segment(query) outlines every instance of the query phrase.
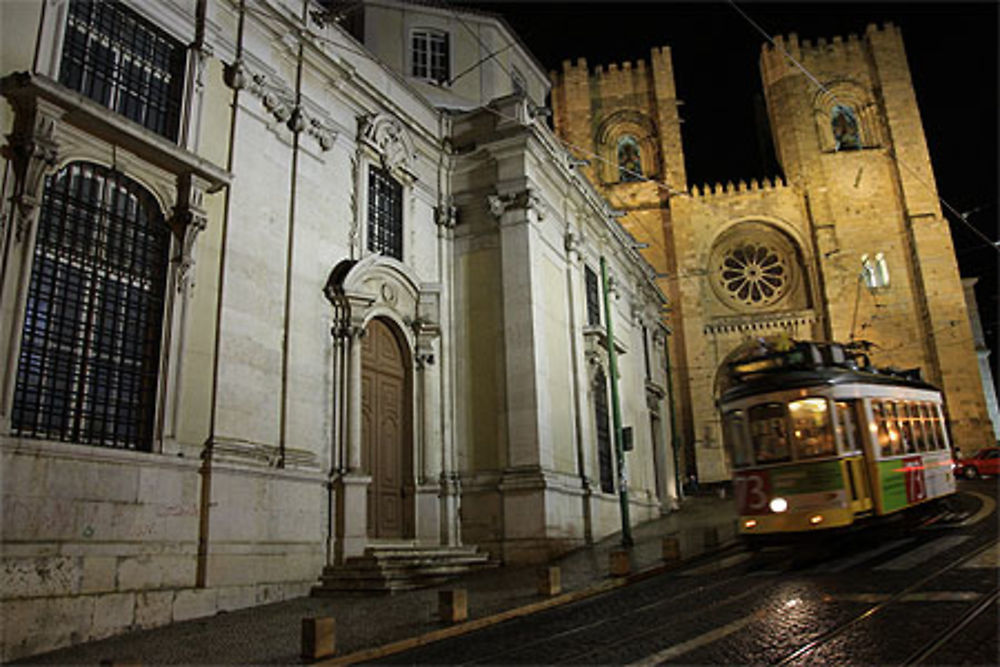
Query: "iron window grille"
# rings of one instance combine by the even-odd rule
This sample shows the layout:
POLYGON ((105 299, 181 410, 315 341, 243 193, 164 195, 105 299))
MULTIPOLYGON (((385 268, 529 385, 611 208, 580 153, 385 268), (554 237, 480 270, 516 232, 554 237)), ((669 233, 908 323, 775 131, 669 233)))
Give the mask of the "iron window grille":
POLYGON ((402 186, 385 170, 371 165, 369 173, 368 212, 368 247, 370 251, 387 255, 402 261, 402 186))
POLYGON ((600 326, 601 322, 600 313, 600 304, 598 280, 595 272, 589 267, 585 267, 585 284, 586 296, 587 324, 591 326, 600 326))
POLYGON ((614 482, 612 465, 611 436, 607 395, 607 380, 603 371, 598 368, 594 382, 594 406, 595 410, 598 457, 601 490, 606 493, 614 493, 614 482))
POLYGON ((77 161, 47 179, 39 221, 23 326, 12 413, 12 429, 15 435, 93 445, 150 451, 152 447, 170 232, 154 197, 136 182, 109 168, 77 161))
POLYGON ((82 0, 73 0, 69 7, 60 71, 60 83, 113 110, 166 138, 177 141, 187 52, 182 44, 117 2, 82 0))
POLYGON ((426 79, 439 83, 445 83, 450 79, 449 66, 449 37, 448 33, 432 30, 417 30, 412 33, 411 49, 412 75, 419 78, 426 79))

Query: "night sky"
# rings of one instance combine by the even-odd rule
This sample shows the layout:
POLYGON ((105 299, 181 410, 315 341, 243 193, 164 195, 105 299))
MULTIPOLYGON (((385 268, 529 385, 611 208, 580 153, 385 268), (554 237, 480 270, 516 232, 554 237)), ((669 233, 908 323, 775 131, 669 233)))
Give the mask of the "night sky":
MULTIPOLYGON (((682 117, 682 136, 689 184, 713 183, 779 174, 768 135, 765 150, 760 149, 755 120, 755 96, 762 96, 758 62, 764 36, 727 2, 669 2, 623 3, 577 1, 561 3, 523 2, 491 3, 462 3, 502 15, 547 70, 559 70, 563 60, 585 57, 592 71, 597 65, 649 59, 650 47, 671 46, 682 117)), ((993 241, 998 238, 998 6, 997 2, 953 3, 896 2, 888 3, 766 3, 742 1, 737 6, 771 36, 796 32, 801 40, 863 33, 867 24, 891 22, 901 28, 940 195, 959 212, 968 212, 968 221, 993 241)), ((947 212, 963 277, 978 276, 977 298, 995 369, 997 364, 998 252, 947 212)))

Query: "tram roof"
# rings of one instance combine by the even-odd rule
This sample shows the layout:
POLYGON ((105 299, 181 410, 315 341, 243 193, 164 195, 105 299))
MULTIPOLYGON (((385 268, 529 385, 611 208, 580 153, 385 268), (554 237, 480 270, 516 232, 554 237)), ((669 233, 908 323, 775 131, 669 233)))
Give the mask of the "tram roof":
POLYGON ((729 376, 732 383, 721 395, 720 401, 724 402, 764 393, 815 386, 828 386, 846 384, 862 384, 903 387, 933 391, 940 391, 936 387, 920 379, 919 370, 899 371, 892 369, 878 369, 867 364, 867 359, 864 355, 852 356, 845 354, 843 347, 835 344, 798 341, 790 350, 765 354, 735 362, 729 365, 729 376), (863 360, 862 364, 858 363, 859 358, 863 360))

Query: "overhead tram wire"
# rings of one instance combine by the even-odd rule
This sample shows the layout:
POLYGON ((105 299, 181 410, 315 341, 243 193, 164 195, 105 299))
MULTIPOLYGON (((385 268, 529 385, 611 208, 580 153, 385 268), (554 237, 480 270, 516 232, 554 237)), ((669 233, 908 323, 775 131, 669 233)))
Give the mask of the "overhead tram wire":
MULTIPOLYGON (((819 81, 815 75, 796 59, 764 29, 736 4, 735 0, 728 0, 728 4, 772 45, 777 49, 812 82, 823 92, 839 103, 839 98, 819 81)), ((967 220, 965 215, 961 213, 937 191, 936 196, 939 202, 973 233, 984 241, 997 252, 1000 253, 1000 242, 992 240, 967 220)), ((889 151, 898 164, 905 168, 917 181, 931 192, 935 192, 935 188, 930 184, 914 169, 899 157, 895 150, 890 145, 889 151)))

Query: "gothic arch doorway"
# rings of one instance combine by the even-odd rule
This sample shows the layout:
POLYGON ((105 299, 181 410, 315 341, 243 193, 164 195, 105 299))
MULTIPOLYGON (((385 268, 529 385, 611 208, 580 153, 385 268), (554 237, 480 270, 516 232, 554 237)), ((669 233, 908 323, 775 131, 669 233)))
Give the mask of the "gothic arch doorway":
POLYGON ((402 539, 412 537, 414 520, 413 497, 413 459, 411 443, 411 383, 409 358, 401 336, 394 325, 377 317, 367 325, 362 347, 362 427, 361 462, 364 472, 372 477, 367 494, 367 534, 370 539, 402 539))

